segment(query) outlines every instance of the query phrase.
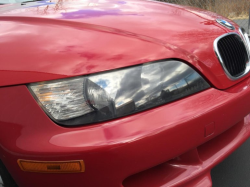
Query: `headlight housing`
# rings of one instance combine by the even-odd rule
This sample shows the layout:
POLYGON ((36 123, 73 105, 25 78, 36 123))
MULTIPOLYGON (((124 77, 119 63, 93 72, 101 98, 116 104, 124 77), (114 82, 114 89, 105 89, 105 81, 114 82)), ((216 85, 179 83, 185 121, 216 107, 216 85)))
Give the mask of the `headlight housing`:
POLYGON ((152 108, 173 101, 209 88, 209 84, 194 70, 183 62, 171 60, 147 63, 140 65, 106 72, 87 76, 43 82, 29 84, 28 86, 37 101, 51 119, 59 124, 68 126, 81 125, 109 120, 152 108))

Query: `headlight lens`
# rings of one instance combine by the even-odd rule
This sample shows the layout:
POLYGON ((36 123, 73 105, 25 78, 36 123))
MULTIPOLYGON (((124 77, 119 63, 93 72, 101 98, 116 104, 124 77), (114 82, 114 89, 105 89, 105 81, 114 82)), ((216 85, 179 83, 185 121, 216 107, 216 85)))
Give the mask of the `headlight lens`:
POLYGON ((167 103, 201 91, 210 87, 208 83, 195 71, 183 62, 172 60, 160 61, 141 65, 93 75, 45 82, 35 83, 28 86, 36 99, 47 114, 56 122, 62 125, 79 125, 86 124, 108 120, 124 116, 141 111, 167 103))

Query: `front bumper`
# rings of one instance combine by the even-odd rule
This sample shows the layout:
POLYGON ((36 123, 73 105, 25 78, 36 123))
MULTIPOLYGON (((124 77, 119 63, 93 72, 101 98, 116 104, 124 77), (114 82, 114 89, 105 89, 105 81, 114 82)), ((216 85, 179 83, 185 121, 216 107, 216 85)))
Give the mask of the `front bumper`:
POLYGON ((83 127, 65 128, 54 124, 46 115, 38 105, 29 92, 26 86, 5 87, 0 89, 0 101, 1 105, 0 112, 0 158, 19 186, 31 187, 58 186, 106 186, 110 187, 123 186, 189 186, 211 186, 210 172, 211 168, 220 162, 241 144, 250 136, 250 119, 248 115, 250 111, 250 78, 227 90, 222 91, 212 88, 197 94, 157 108, 115 120, 83 127), (22 171, 17 163, 18 159, 49 161, 84 160, 86 169, 84 173, 58 174, 32 173, 22 171))

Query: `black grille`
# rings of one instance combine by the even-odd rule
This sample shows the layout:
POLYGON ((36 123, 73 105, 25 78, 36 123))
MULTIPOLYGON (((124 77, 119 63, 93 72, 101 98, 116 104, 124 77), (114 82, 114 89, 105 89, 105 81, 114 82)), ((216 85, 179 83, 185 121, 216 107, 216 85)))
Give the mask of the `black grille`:
POLYGON ((218 47, 218 52, 219 52, 222 59, 225 67, 232 77, 237 77, 243 74, 246 68, 246 64, 248 61, 248 54, 245 47, 244 43, 239 35, 235 34, 231 34, 224 37, 219 40, 217 45, 218 47))

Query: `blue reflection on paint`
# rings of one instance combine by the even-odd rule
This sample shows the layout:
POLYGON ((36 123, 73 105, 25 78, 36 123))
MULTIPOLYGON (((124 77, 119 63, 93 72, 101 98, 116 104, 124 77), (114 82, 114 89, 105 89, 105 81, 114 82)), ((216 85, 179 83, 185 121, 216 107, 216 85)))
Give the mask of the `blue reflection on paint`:
POLYGON ((125 1, 117 1, 118 4, 127 4, 127 2, 125 1))
MULTIPOLYGON (((107 11, 100 10, 87 9, 83 10, 79 10, 74 12, 60 13, 62 14, 62 18, 67 19, 74 19, 87 18, 96 17, 112 15, 125 15, 119 10, 105 10, 107 11)), ((137 15, 135 14, 128 14, 131 15, 137 15)), ((126 15, 128 15, 127 13, 126 15)))

